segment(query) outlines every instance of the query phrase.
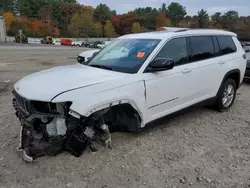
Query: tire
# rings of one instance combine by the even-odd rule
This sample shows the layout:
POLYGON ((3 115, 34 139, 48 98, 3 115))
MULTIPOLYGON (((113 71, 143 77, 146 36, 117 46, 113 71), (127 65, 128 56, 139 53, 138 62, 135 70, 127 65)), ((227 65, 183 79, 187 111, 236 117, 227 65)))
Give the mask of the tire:
POLYGON ((233 79, 229 78, 222 83, 222 84, 218 92, 214 106, 217 111, 222 112, 228 111, 230 108, 234 103, 236 96, 237 91, 236 87, 236 83, 233 79))

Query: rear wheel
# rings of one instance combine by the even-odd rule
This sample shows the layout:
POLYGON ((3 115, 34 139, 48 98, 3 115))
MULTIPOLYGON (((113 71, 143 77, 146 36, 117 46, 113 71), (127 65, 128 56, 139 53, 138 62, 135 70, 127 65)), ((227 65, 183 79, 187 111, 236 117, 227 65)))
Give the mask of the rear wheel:
POLYGON ((237 90, 236 87, 236 83, 233 79, 229 78, 222 83, 222 84, 219 90, 215 104, 216 111, 217 110, 221 112, 227 111, 233 104, 235 100, 237 90))

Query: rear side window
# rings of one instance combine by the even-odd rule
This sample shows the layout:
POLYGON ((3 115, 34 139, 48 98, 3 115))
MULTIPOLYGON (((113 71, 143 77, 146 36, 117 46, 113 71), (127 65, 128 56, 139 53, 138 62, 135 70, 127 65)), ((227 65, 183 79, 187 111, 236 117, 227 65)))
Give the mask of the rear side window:
POLYGON ((236 47, 233 41, 232 37, 228 36, 217 36, 218 41, 220 49, 220 55, 224 55, 236 52, 236 50, 237 52, 236 47))
POLYGON ((187 42, 186 38, 177 38, 169 41, 161 50, 157 55, 156 58, 170 58, 174 60, 175 62, 175 66, 181 65, 187 63, 188 61, 188 57, 187 42))
POLYGON ((211 36, 196 36, 194 37, 189 37, 190 43, 191 61, 191 62, 204 60, 207 59, 211 58, 215 56, 214 52, 214 48, 213 41, 211 36))

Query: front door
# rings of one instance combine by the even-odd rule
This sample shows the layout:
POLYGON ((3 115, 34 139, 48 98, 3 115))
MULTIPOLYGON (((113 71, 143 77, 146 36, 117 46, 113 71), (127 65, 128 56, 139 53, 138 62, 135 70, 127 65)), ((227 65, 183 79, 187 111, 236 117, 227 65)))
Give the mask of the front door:
POLYGON ((173 69, 169 70, 150 73, 144 73, 144 77, 146 88, 147 103, 148 117, 148 122, 181 109, 184 107, 189 105, 192 100, 193 96, 197 93, 194 82, 196 78, 193 74, 192 69, 188 63, 189 62, 187 46, 187 39, 184 37, 179 38, 171 39, 160 51, 155 58, 170 58, 175 61, 175 65, 173 69))

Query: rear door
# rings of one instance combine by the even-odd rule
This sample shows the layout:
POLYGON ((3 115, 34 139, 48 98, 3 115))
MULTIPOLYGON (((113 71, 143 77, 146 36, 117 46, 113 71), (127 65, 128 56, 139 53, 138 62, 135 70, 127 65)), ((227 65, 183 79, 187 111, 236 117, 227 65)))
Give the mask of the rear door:
POLYGON ((197 102, 213 97, 215 93, 215 91, 218 87, 218 83, 220 83, 222 73, 221 70, 221 66, 222 62, 220 58, 218 58, 219 54, 219 47, 215 37, 211 36, 191 36, 193 37, 189 37, 190 55, 190 67, 191 67, 196 78, 194 82, 196 86, 196 91, 197 91, 194 96, 195 97, 197 102))

